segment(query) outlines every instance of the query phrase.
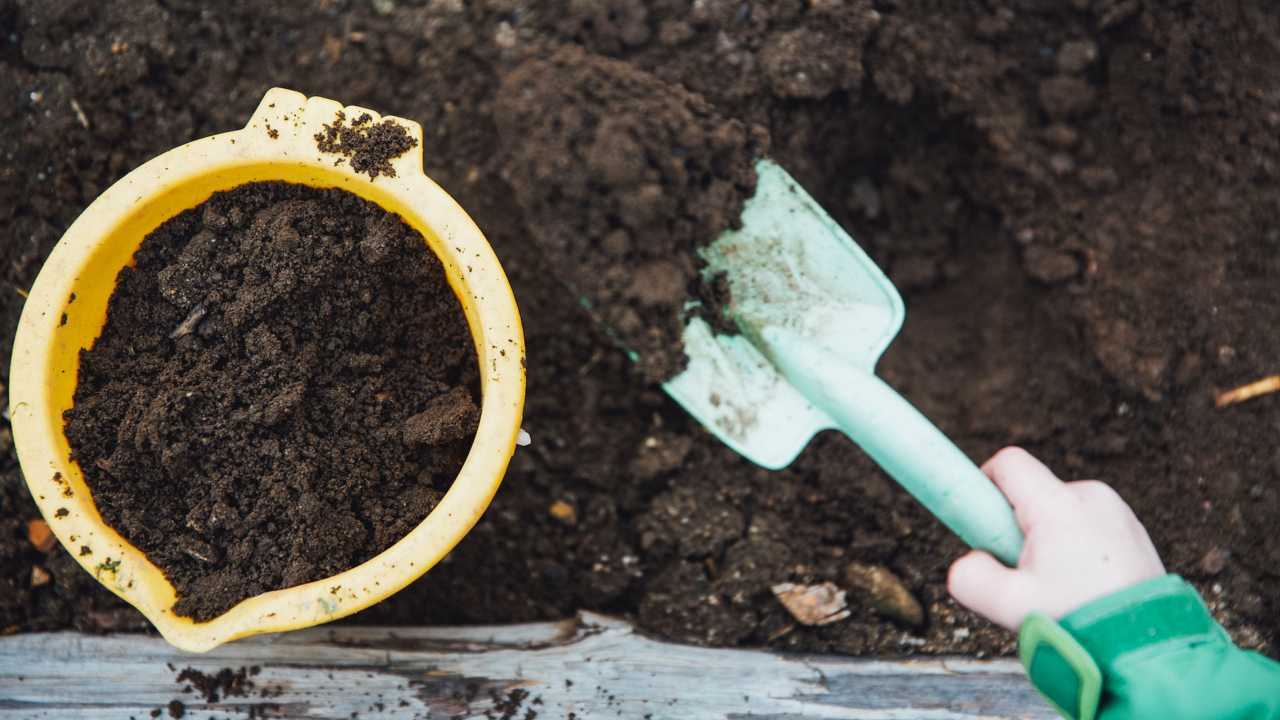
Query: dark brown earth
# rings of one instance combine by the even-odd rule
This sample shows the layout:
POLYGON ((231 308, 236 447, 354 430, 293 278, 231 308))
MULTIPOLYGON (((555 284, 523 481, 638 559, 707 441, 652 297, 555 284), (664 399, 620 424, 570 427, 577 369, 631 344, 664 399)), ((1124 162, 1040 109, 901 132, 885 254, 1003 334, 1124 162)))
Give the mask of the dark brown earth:
MULTIPOLYGON (((585 608, 630 615, 651 633, 684 641, 872 654, 1008 651, 1011 638, 957 608, 944 593, 945 569, 963 548, 846 440, 826 433, 782 473, 756 469, 711 439, 644 378, 564 287, 564 269, 541 250, 510 175, 520 155, 495 121, 499 89, 514 71, 562 43, 615 59, 702 97, 715 115, 769 131, 769 154, 800 180, 894 278, 909 305, 906 326, 879 369, 977 460, 1008 443, 1022 443, 1067 476, 1103 478, 1133 503, 1173 570, 1192 578, 1239 641, 1280 653, 1279 395, 1215 409, 1214 393, 1280 371, 1280 234, 1274 222, 1280 211, 1280 8, 1268 0, 988 2, 662 0, 573 4, 545 0, 252 2, 0 0, 0 114, 10 131, 0 136, 2 360, 26 289, 58 236, 95 195, 144 159, 195 137, 242 126, 267 87, 281 85, 418 120, 424 126, 427 170, 478 220, 511 275, 529 339, 528 448, 520 451, 488 515, 445 562, 416 584, 356 619, 381 623, 502 622, 557 617, 585 608), (787 632, 789 617, 767 590, 772 583, 830 581, 844 587, 847 564, 887 566, 923 604, 927 622, 919 630, 882 619, 856 591, 849 620, 787 632)), ((143 624, 59 549, 40 554, 25 539, 26 521, 36 516, 8 448, 0 485, 0 629, 143 628, 143 624), (32 589, 34 566, 49 570, 54 581, 32 589)), ((573 187, 588 170, 577 165, 561 181, 573 187)))
POLYGON ((439 264, 420 234, 397 217, 346 191, 280 183, 254 183, 221 193, 168 221, 144 239, 110 301, 106 326, 91 350, 81 352, 79 384, 66 419, 67 438, 103 518, 162 569, 178 591, 175 613, 206 621, 250 596, 327 577, 369 559, 401 538, 431 512, 460 469, 478 424, 476 357, 465 319, 439 264))
POLYGON ((699 301, 713 320, 721 316, 714 283, 701 282, 698 271, 704 264, 694 251, 727 228, 737 226, 745 198, 755 189, 753 161, 765 151, 765 130, 716 116, 707 100, 629 65, 567 46, 531 58, 506 75, 497 94, 494 117, 507 161, 502 177, 509 182, 537 245, 571 291, 580 295, 589 311, 614 334, 621 346, 636 353, 639 371, 652 382, 667 380, 684 368, 682 336, 689 301, 699 301))

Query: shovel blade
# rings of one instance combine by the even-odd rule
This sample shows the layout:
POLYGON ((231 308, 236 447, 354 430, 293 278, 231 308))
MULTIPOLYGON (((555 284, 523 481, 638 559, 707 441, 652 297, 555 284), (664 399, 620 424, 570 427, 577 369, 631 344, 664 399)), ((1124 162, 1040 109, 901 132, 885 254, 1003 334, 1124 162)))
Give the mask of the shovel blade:
POLYGON ((741 229, 727 231, 702 251, 708 276, 724 275, 732 297, 724 310, 739 330, 740 335, 716 335, 700 317, 690 321, 683 334, 688 368, 664 385, 664 389, 706 428, 740 454, 765 468, 776 469, 790 464, 816 432, 836 426, 833 420, 791 385, 769 359, 769 346, 763 339, 771 327, 824 348, 833 362, 871 370, 901 327, 904 315, 902 299, 884 274, 846 232, 781 167, 766 159, 757 163, 758 181, 755 195, 744 206, 741 229))

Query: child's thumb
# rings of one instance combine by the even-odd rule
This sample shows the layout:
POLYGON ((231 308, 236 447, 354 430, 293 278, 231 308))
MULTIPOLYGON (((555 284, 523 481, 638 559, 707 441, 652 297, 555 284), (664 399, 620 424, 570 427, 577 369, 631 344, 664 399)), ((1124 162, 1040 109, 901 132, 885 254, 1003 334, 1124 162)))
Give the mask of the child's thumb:
POLYGON ((1013 569, 1006 567, 986 552, 974 550, 954 562, 949 570, 948 589, 952 596, 963 606, 1010 630, 1016 631, 1031 608, 1029 589, 1026 576, 1013 569))

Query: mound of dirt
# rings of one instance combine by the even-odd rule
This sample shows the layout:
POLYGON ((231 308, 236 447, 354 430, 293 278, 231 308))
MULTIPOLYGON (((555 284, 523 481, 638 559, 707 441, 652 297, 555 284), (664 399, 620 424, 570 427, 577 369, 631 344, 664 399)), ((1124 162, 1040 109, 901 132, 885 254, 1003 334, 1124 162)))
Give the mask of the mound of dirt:
POLYGON ((511 185, 535 241, 558 276, 616 336, 622 347, 636 352, 640 370, 651 382, 666 380, 684 368, 682 333, 686 320, 685 303, 702 302, 701 314, 713 319, 721 317, 714 282, 703 282, 698 271, 704 264, 695 249, 715 239, 725 229, 738 226, 743 203, 755 187, 754 160, 765 150, 764 129, 720 118, 705 99, 625 63, 594 56, 576 47, 565 47, 528 60, 505 76, 498 92, 494 118, 506 157, 504 177, 511 185))

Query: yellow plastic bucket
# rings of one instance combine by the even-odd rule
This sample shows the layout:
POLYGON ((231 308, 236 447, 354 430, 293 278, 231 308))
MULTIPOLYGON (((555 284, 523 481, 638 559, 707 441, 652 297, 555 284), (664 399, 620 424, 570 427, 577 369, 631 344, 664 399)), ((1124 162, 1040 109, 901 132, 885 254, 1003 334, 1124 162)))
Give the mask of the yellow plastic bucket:
POLYGON ((44 264, 24 306, 14 346, 10 380, 11 425, 23 473, 42 514, 62 544, 100 582, 142 612, 171 644, 188 651, 205 651, 240 637, 312 626, 343 617, 381 601, 414 581, 441 559, 478 521, 498 488, 516 444, 524 404, 524 340, 516 303, 504 272, 483 234, 459 205, 422 172, 422 128, 416 123, 392 117, 418 141, 414 148, 391 162, 396 174, 369 178, 317 149, 315 136, 341 112, 353 121, 368 112, 376 123, 383 119, 372 111, 275 87, 267 93, 244 129, 196 140, 158 156, 127 175, 98 197, 65 233, 44 264), (211 193, 266 179, 348 190, 396 214, 421 233, 440 260, 469 324, 481 370, 482 403, 478 431, 464 465, 439 505, 403 539, 369 561, 323 580, 263 594, 245 600, 214 619, 200 624, 172 613, 177 593, 158 568, 102 520, 78 466, 70 460, 62 415, 72 405, 81 349, 91 347, 105 324, 107 306, 119 272, 129 263, 144 237, 164 221, 208 199, 211 193))

